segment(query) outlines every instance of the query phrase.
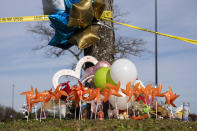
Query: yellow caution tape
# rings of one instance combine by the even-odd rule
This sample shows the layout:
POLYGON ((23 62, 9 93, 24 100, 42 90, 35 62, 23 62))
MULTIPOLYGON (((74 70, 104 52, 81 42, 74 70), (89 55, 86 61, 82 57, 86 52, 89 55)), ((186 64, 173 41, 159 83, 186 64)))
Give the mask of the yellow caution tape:
POLYGON ((113 18, 113 14, 112 11, 104 11, 101 16, 102 19, 103 17, 106 18, 113 18))
MULTIPOLYGON (((108 18, 113 18, 113 14, 112 11, 104 11, 102 15, 101 14, 101 19, 102 19, 113 22, 114 23, 115 23, 126 26, 132 28, 139 30, 145 31, 148 32, 153 33, 164 36, 169 37, 175 39, 176 39, 187 42, 194 44, 196 44, 197 46, 197 40, 194 40, 182 37, 175 36, 162 33, 149 30, 138 27, 131 25, 130 25, 123 23, 114 21, 108 18)), ((0 23, 15 22, 20 22, 35 21, 44 21, 49 20, 48 15, 42 15, 38 16, 32 16, 16 17, 12 17, 0 18, 0 23)))
MULTIPOLYGON (((39 16, 30 16, 16 17, 12 17, 0 18, 0 23, 15 22, 21 22, 36 21, 42 21, 49 20, 48 15, 43 15, 39 16)), ((112 12, 113 11, 104 11, 101 17, 110 18, 112 18, 113 17, 112 12)))
POLYGON ((49 20, 48 15, 43 15, 39 16, 30 16, 16 17, 12 17, 0 18, 0 23, 15 22, 20 22, 35 21, 40 21, 49 20))
POLYGON ((126 26, 132 28, 139 30, 153 33, 164 36, 169 37, 175 39, 176 39, 190 43, 195 44, 197 45, 197 40, 194 40, 182 37, 175 36, 162 33, 149 30, 138 27, 132 25, 124 24, 126 23, 117 22, 107 18, 103 17, 102 18, 102 19, 115 23, 126 26))

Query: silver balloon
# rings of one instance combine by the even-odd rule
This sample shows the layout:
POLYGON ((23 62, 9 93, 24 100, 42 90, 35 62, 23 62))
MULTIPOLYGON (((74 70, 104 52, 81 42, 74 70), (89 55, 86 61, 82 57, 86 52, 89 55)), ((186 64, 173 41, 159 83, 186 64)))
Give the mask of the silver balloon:
POLYGON ((65 7, 64 0, 42 0, 43 7, 44 15, 49 15, 58 11, 64 11, 65 9, 65 7))

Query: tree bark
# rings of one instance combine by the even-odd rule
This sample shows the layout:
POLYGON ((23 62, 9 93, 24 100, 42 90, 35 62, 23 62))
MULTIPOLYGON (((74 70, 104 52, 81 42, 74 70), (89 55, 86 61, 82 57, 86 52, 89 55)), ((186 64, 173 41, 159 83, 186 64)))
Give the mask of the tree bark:
MULTIPOLYGON (((114 32, 113 23, 108 21, 104 21, 102 20, 101 22, 110 27, 112 27, 112 29, 110 29, 104 26, 101 26, 100 31, 99 29, 100 42, 95 44, 92 46, 84 50, 84 56, 85 56, 89 55, 94 57, 99 61, 103 60, 109 62, 111 65, 114 60, 115 40, 115 36, 114 32)), ((113 11, 113 0, 105 0, 105 10, 108 11, 113 11)), ((107 112, 109 108, 109 102, 107 102, 103 104, 103 110, 105 119, 106 118, 108 118, 108 114, 107 112)), ((87 63, 86 68, 92 65, 87 63)))
MULTIPOLYGON (((92 46, 84 50, 84 56, 90 55, 96 58, 100 61, 103 60, 107 61, 112 64, 112 63, 114 60, 114 53, 115 45, 114 47, 115 37, 114 32, 113 23, 108 21, 104 21, 102 20, 101 22, 113 28, 111 29, 110 29, 102 25, 99 31, 100 41, 99 43, 96 43, 92 46)), ((113 0, 104 0, 105 2, 105 10, 108 11, 113 11, 113 0)))

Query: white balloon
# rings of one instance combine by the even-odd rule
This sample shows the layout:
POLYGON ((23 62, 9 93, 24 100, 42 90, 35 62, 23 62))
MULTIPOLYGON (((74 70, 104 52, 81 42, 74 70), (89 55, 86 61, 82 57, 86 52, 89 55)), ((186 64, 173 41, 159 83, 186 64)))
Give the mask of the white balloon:
MULTIPOLYGON (((130 82, 132 83, 132 86, 135 82, 137 77, 137 71, 136 67, 130 60, 126 59, 118 59, 112 64, 110 72, 112 79, 115 83, 118 83, 120 80, 120 88, 125 89, 126 89, 126 85, 130 82)), ((128 102, 128 100, 129 97, 125 95, 125 94, 121 92, 121 89, 119 89, 119 93, 123 96, 122 97, 110 96, 110 97, 109 101, 111 105, 115 108, 117 103, 117 109, 122 110, 123 110, 127 109, 127 101, 128 103, 128 108, 131 106, 131 101, 132 99, 128 102)))
POLYGON ((128 108, 131 107, 131 101, 132 99, 128 102, 129 97, 125 95, 125 94, 120 91, 119 92, 122 96, 123 97, 119 97, 112 95, 110 96, 109 101, 112 106, 116 109, 116 105, 117 105, 117 109, 119 110, 123 110, 127 109, 127 101, 128 103, 128 108))
POLYGON ((132 84, 133 85, 136 80, 137 76, 137 71, 136 67, 130 60, 126 59, 119 59, 117 60, 112 64, 110 72, 112 79, 115 83, 118 83, 120 81, 121 84, 124 85, 128 84, 130 81, 132 84))

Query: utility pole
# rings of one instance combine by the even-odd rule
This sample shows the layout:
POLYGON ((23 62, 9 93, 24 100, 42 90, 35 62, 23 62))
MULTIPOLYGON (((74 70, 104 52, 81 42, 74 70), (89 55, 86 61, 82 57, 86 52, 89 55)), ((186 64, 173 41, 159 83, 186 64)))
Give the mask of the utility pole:
POLYGON ((14 91, 15 85, 13 83, 12 88, 12 113, 10 114, 10 118, 13 119, 14 117, 14 91))
MULTIPOLYGON (((157 43, 157 34, 155 33, 155 86, 159 85, 158 84, 158 55, 157 57, 158 53, 158 51, 157 48, 158 50, 157 43)), ((157 31, 157 0, 155 0, 155 32, 158 32, 157 31)))
POLYGON ((14 110, 14 91, 15 85, 13 83, 12 88, 12 110, 14 110))
MULTIPOLYGON (((158 53, 158 51, 157 48, 158 50, 157 43, 157 34, 155 33, 155 87, 158 87, 158 55, 157 57, 158 53)), ((157 31, 157 0, 155 0, 155 32, 158 32, 157 31)), ((157 118, 157 100, 156 102, 156 120, 157 118)))

